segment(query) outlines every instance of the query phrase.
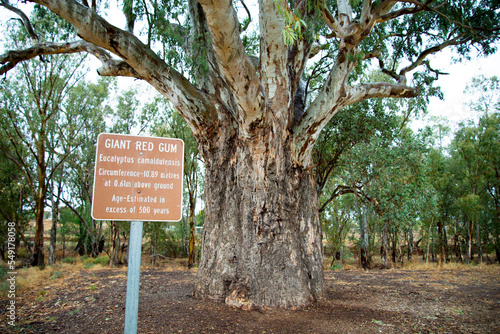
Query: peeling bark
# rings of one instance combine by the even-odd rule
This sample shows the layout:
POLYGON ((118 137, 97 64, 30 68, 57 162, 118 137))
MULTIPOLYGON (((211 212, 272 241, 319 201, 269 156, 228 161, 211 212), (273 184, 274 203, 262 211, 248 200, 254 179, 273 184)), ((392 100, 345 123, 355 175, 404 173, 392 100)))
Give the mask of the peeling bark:
POLYGON ((317 207, 317 199, 312 172, 293 165, 290 139, 278 134, 273 135, 264 128, 256 128, 252 133, 251 142, 222 130, 219 134, 218 146, 213 148, 209 156, 205 156, 206 166, 205 192, 206 216, 202 247, 202 255, 194 295, 223 301, 229 305, 244 309, 283 307, 296 308, 309 305, 321 297, 323 290, 321 227, 317 207))

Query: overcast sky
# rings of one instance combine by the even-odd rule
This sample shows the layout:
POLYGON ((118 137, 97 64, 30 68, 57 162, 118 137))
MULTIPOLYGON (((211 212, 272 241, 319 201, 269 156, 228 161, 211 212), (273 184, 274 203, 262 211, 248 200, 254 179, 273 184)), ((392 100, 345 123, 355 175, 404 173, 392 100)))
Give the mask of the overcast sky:
POLYGON ((449 75, 444 75, 440 77, 437 83, 442 89, 444 96, 444 101, 437 98, 432 98, 429 107, 429 115, 446 117, 450 122, 453 129, 460 122, 477 116, 467 108, 466 103, 473 99, 473 96, 464 94, 464 89, 470 82, 472 78, 482 75, 489 77, 496 76, 500 77, 500 51, 493 55, 487 58, 481 57, 475 58, 470 61, 460 63, 452 64, 452 54, 450 50, 443 50, 436 58, 436 63, 431 62, 435 68, 439 67, 435 65, 440 63, 439 68, 445 72, 449 73, 449 75))

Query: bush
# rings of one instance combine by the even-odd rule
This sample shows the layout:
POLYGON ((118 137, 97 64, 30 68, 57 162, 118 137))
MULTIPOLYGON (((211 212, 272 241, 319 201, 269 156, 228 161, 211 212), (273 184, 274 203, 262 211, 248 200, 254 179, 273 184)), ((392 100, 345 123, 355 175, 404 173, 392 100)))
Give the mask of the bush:
POLYGON ((72 257, 66 257, 62 259, 62 263, 66 263, 73 264, 77 263, 78 261, 76 258, 72 257))
POLYGON ((334 265, 329 268, 332 270, 339 270, 343 269, 343 265, 339 263, 335 263, 334 265))
POLYGON ((92 260, 94 261, 91 261, 95 264, 100 264, 98 265, 104 266, 108 265, 110 261, 110 259, 108 255, 104 255, 99 257, 98 257, 92 260))
POLYGON ((84 268, 88 269, 89 268, 95 265, 98 265, 105 266, 109 264, 110 259, 108 255, 104 255, 96 258, 86 257, 82 256, 81 259, 84 261, 82 261, 84 264, 84 268))
POLYGON ((53 279, 59 279, 61 277, 62 273, 62 271, 60 270, 55 272, 54 272, 50 278, 53 279))

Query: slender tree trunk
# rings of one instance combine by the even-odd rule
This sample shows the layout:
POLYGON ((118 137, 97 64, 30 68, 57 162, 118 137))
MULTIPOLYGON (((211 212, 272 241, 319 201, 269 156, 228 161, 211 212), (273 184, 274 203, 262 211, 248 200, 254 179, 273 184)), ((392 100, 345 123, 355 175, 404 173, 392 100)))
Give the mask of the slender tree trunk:
MULTIPOLYGON (((414 245, 414 241, 413 228, 410 227, 408 230, 407 234, 407 258, 408 262, 410 262, 412 258, 413 251, 414 245)), ((418 251, 418 246, 417 249, 418 251)))
POLYGON ((475 224, 476 226, 476 238, 478 250, 478 261, 482 263, 483 261, 483 254, 481 242, 480 228, 479 223, 479 222, 475 224))
POLYGON ((388 226, 386 222, 382 230, 382 237, 381 254, 382 264, 383 268, 389 268, 388 248, 388 226))
POLYGON ((397 233, 397 229, 395 229, 390 233, 391 237, 391 259, 394 265, 398 264, 397 263, 398 251, 397 247, 398 247, 397 233))
POLYGON ((458 260, 462 263, 463 263, 463 259, 462 255, 461 246, 459 239, 459 235, 457 234, 455 234, 454 237, 454 246, 456 255, 458 260))
POLYGON ((110 223, 111 237, 111 241, 110 262, 110 266, 115 266, 120 264, 120 236, 118 226, 117 226, 115 221, 111 221, 110 223))
POLYGON ((443 237, 444 245, 443 243, 444 248, 445 262, 449 262, 450 260, 450 252, 448 242, 447 228, 444 225, 443 232, 443 237))
POLYGON ((369 237, 368 225, 366 208, 363 208, 361 203, 359 210, 359 218, 360 232, 361 246, 361 250, 360 259, 363 269, 369 269, 370 265, 368 259, 369 237))
POLYGON ((203 248, 194 295, 219 300, 225 300, 226 304, 245 309, 273 307, 294 308, 309 305, 322 295, 324 283, 323 279, 321 227, 317 206, 316 188, 312 171, 293 165, 290 137, 272 136, 280 131, 267 131, 263 128, 256 127, 248 139, 225 138, 218 141, 219 148, 204 152, 206 165, 205 188, 206 218, 202 244, 203 248))
POLYGON ((55 263, 56 259, 55 255, 57 242, 57 228, 59 221, 59 214, 60 196, 62 189, 62 179, 61 177, 57 189, 57 194, 54 193, 56 192, 53 181, 52 186, 52 223, 50 235, 49 257, 48 261, 49 265, 55 263), (55 200, 54 198, 55 195, 55 200))
POLYGON ((446 247, 445 249, 446 242, 444 234, 444 226, 443 222, 440 218, 437 223, 438 229, 438 233, 439 261, 439 265, 442 266, 442 264, 446 262, 446 247))
POLYGON ((473 254, 472 250, 472 246, 473 240, 472 242, 473 226, 473 221, 470 221, 468 225, 468 227, 467 232, 468 230, 467 239, 467 263, 471 263, 473 254))
MULTIPOLYGON (((36 201, 36 225, 33 256, 32 263, 33 266, 44 266, 44 255, 43 248, 44 240, 43 236, 44 232, 44 209, 45 207, 44 202, 44 198, 40 194, 36 201)), ((42 192, 42 190, 39 191, 42 192)))
POLYGON ((190 228, 189 249, 188 268, 192 268, 195 264, 195 218, 195 212, 196 200, 193 193, 192 195, 191 191, 189 194, 189 200, 190 204, 189 209, 190 214, 189 218, 190 228))
POLYGON ((426 252, 426 264, 428 264, 429 260, 429 255, 431 243, 431 235, 433 222, 432 220, 429 226, 428 233, 427 247, 426 252))
POLYGON ((500 263, 500 239, 497 233, 497 236, 495 238, 495 249, 496 257, 496 261, 500 263))
POLYGON ((52 218, 52 224, 50 232, 50 240, 49 251, 48 264, 50 265, 55 263, 56 262, 55 251, 56 253, 56 248, 57 228, 58 221, 57 218, 58 212, 53 209, 52 218))

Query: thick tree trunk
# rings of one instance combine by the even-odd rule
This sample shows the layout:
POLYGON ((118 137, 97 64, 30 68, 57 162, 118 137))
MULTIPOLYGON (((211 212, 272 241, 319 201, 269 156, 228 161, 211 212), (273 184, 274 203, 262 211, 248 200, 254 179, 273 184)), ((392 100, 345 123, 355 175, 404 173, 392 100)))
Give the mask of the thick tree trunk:
POLYGON ((322 295, 324 284, 323 280, 321 227, 318 214, 315 184, 311 171, 296 166, 293 161, 290 140, 284 136, 273 136, 274 132, 255 128, 254 136, 247 139, 227 137, 218 141, 218 150, 204 151, 206 164, 205 191, 206 215, 202 247, 202 253, 194 295, 224 301, 229 305, 243 309, 264 308, 294 308, 306 306, 314 302, 322 295))

